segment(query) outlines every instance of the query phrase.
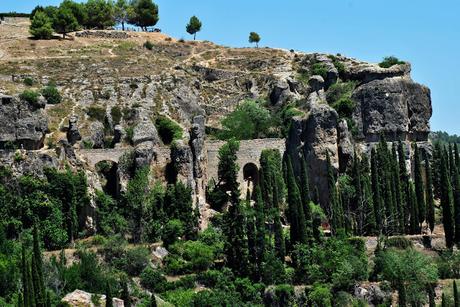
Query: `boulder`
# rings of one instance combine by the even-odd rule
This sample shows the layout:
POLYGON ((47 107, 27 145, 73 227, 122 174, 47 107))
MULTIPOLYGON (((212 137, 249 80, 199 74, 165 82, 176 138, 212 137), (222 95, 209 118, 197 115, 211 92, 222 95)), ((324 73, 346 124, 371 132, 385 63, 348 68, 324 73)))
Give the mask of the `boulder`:
MULTIPOLYGON (((92 302, 92 298, 93 294, 78 289, 66 295, 62 300, 63 303, 67 303, 69 306, 76 307, 96 307, 96 305, 92 302)), ((117 298, 113 298, 113 307, 124 307, 124 303, 123 300, 117 298)), ((99 306, 105 306, 105 302, 106 296, 101 294, 99 302, 99 306)))
POLYGON ((388 141, 408 140, 415 141, 427 141, 430 128, 429 121, 432 114, 430 91, 427 87, 421 85, 400 77, 375 80, 364 84, 355 89, 352 98, 356 103, 356 107, 354 113, 353 118, 357 126, 358 134, 358 138, 364 139, 368 142, 375 142, 379 140, 381 133, 384 133, 388 141))
POLYGON ((270 94, 270 100, 272 105, 279 106, 284 104, 292 96, 291 93, 289 84, 287 80, 285 79, 280 79, 276 81, 276 82, 273 86, 272 90, 270 94))
POLYGON ((69 122, 67 132, 67 138, 68 142, 72 145, 74 145, 76 142, 81 140, 81 135, 78 128, 78 117, 74 115, 69 118, 69 122))
POLYGON ((148 120, 144 120, 135 126, 133 133, 133 138, 132 140, 134 145, 136 145, 140 144, 144 142, 151 142, 155 145, 159 145, 160 143, 160 139, 156 128, 152 121, 148 120))
POLYGON ((43 148, 45 136, 48 131, 48 121, 42 109, 25 101, 18 99, 18 97, 0 95, 0 122, 2 123, 0 126, 0 149, 22 148, 29 150, 35 150, 43 148))

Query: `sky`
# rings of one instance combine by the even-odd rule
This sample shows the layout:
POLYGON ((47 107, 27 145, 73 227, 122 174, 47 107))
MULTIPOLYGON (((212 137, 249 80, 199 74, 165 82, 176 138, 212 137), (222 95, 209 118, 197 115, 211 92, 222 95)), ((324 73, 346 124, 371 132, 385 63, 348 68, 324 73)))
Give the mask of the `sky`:
MULTIPOLYGON (((307 52, 341 53, 343 55, 372 62, 380 62, 383 57, 393 55, 412 64, 412 79, 431 88, 433 108, 431 127, 433 131, 441 130, 460 135, 460 109, 458 105, 459 97, 457 90, 460 85, 460 1, 456 0, 288 0, 281 1, 267 0, 234 0, 230 1, 218 0, 156 0, 160 11, 160 20, 157 27, 173 37, 186 38, 185 26, 192 14, 198 16, 203 24, 202 31, 197 35, 197 39, 207 40, 227 46, 240 47, 248 46, 248 36, 251 31, 259 32, 261 39, 261 46, 290 49, 307 52)), ((29 12, 37 5, 57 5, 61 0, 0 0, 0 12, 8 11, 29 12)))

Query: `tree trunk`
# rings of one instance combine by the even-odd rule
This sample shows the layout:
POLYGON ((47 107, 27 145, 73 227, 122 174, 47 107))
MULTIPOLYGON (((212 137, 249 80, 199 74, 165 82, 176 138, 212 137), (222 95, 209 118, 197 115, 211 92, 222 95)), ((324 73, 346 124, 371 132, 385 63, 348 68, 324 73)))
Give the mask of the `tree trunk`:
POLYGON ((125 31, 125 24, 123 20, 122 25, 122 31, 125 31))
POLYGON ((196 38, 196 33, 194 33, 194 41, 196 38))

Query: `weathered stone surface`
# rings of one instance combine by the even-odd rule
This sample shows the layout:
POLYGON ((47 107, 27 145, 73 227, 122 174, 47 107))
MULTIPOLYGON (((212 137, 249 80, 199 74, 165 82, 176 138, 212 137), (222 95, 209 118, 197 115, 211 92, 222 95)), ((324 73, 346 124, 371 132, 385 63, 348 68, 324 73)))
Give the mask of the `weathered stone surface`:
POLYGON ((135 151, 135 169, 141 169, 141 168, 150 166, 150 165, 155 154, 154 150, 154 146, 152 142, 148 141, 150 142, 145 142, 140 144, 136 146, 135 151))
POLYGON ((123 138, 124 134, 124 130, 122 126, 120 125, 116 125, 114 128, 114 136, 112 142, 112 144, 116 144, 120 143, 123 138))
POLYGON ((391 66, 390 68, 382 68, 376 64, 367 63, 363 62, 352 62, 346 61, 345 64, 346 65, 345 76, 344 76, 346 80, 353 80, 358 81, 362 83, 366 83, 375 80, 381 80, 386 78, 399 77, 409 77, 411 71, 411 67, 409 63, 398 65, 391 66))
MULTIPOLYGON (((96 307, 96 305, 92 302, 92 298, 93 294, 78 289, 66 295, 62 300, 62 302, 66 303, 73 307, 96 307)), ((123 300, 117 298, 113 298, 113 307, 124 307, 124 303, 123 300)), ((106 295, 100 295, 100 306, 105 306, 106 295)))
POLYGON ((324 77, 322 77, 318 75, 314 75, 313 77, 312 75, 308 81, 308 84, 310 87, 312 91, 317 92, 323 89, 324 89, 325 82, 323 78, 324 77))
POLYGON ((68 129, 67 130, 67 139, 71 145, 75 144, 76 142, 81 140, 81 135, 78 128, 78 117, 76 116, 71 116, 69 119, 68 129))
POLYGON ((338 122, 338 138, 339 136, 338 145, 338 150, 339 168, 340 172, 344 172, 348 166, 350 166, 352 160, 354 155, 353 139, 348 127, 347 120, 343 119, 338 122))
POLYGON ((371 283, 369 284, 357 285, 354 290, 354 296, 359 299, 366 301, 370 306, 377 306, 382 303, 386 300, 392 298, 392 292, 383 291, 378 283, 371 283))
POLYGON ((289 99, 291 95, 290 88, 288 82, 284 79, 279 79, 274 85, 270 95, 270 100, 272 104, 277 106, 282 105, 289 99))
POLYGON ((44 146, 43 145, 45 135, 48 131, 48 121, 41 108, 41 105, 32 105, 25 101, 20 100, 16 97, 8 96, 0 96, 0 149, 11 147, 16 147, 31 150, 38 149, 44 146))
POLYGON ((201 178, 203 174, 203 163, 205 159, 204 152, 203 153, 204 148, 205 134, 205 120, 204 116, 195 116, 193 119, 193 123, 191 129, 191 145, 193 157, 193 161, 194 177, 201 178))
POLYGON ((91 133, 90 138, 91 143, 93 144, 93 148, 97 149, 104 148, 104 143, 105 135, 104 126, 101 122, 97 121, 94 121, 96 122, 91 123, 90 128, 91 133))
POLYGON ((175 145, 171 148, 171 158, 174 168, 177 172, 177 176, 178 180, 182 181, 190 187, 195 188, 195 183, 193 179, 193 156, 191 148, 182 141, 176 141, 175 145))
POLYGON ((156 128, 152 121, 148 120, 144 120, 135 126, 133 134, 133 140, 132 140, 134 145, 137 145, 141 143, 150 141, 151 142, 155 145, 161 144, 160 143, 160 139, 156 128))
POLYGON ((352 97, 356 102, 357 105, 353 117, 357 125, 358 131, 358 137, 363 138, 369 142, 373 142, 378 141, 381 133, 385 133, 388 141, 399 140, 426 141, 430 130, 429 122, 432 112, 430 93, 429 89, 423 86, 403 78, 397 77, 380 80, 375 80, 358 87, 354 92, 352 97))

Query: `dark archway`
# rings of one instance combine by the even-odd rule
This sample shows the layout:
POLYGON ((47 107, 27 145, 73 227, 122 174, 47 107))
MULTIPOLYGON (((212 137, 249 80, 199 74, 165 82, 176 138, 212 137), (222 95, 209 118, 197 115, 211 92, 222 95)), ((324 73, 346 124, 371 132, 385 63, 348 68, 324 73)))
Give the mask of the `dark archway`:
POLYGON ((248 187, 252 182, 252 187, 256 186, 259 182, 259 171, 257 166, 253 163, 248 163, 244 165, 243 170, 243 177, 244 181, 248 181, 248 187))
POLYGON ((120 190, 118 174, 118 165, 116 162, 105 160, 96 163, 96 170, 99 175, 102 187, 104 192, 109 195, 116 199, 118 198, 120 190))

